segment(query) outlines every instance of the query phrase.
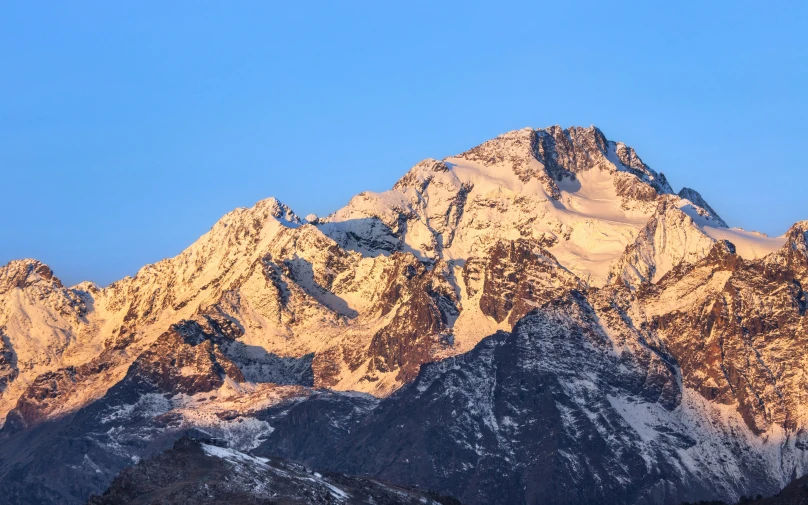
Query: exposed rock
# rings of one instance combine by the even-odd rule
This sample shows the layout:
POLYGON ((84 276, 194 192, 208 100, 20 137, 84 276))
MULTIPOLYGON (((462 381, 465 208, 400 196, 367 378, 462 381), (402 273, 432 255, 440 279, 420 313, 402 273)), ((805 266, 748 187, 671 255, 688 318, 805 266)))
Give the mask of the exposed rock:
POLYGON ((0 392, 4 391, 11 382, 15 380, 19 372, 16 361, 16 356, 13 350, 10 346, 7 338, 3 333, 2 328, 0 328, 0 392))
POLYGON ((804 294, 801 286, 808 281, 808 269, 795 259, 793 241, 772 257, 758 261, 747 261, 735 254, 732 244, 721 242, 716 244, 705 259, 695 264, 674 269, 642 294, 641 301, 650 319, 651 327, 665 343, 681 367, 684 384, 698 391, 709 400, 736 407, 749 427, 757 433, 767 432, 775 426, 799 432, 805 424, 805 397, 800 391, 804 383, 803 371, 808 364, 805 354, 795 351, 808 345, 808 322, 805 317, 804 294))
POLYGON ((390 277, 390 283, 381 296, 381 315, 393 314, 391 321, 375 333, 367 352, 371 358, 370 370, 384 372, 400 370, 397 378, 405 382, 414 378, 421 364, 432 360, 433 348, 439 344, 440 334, 448 329, 452 320, 458 316, 460 309, 451 274, 444 264, 439 264, 428 270, 411 256, 406 260, 404 255, 393 256, 400 259, 390 277))
MULTIPOLYGON (((500 323, 507 319, 511 326, 533 308, 554 299, 563 297, 567 291, 581 287, 580 281, 560 266, 549 252, 533 241, 521 239, 508 243, 498 242, 492 250, 484 270, 484 282, 480 299, 481 312, 500 323)), ((474 269, 473 262, 470 268, 474 269)), ((475 275, 470 272, 468 276, 475 275)))

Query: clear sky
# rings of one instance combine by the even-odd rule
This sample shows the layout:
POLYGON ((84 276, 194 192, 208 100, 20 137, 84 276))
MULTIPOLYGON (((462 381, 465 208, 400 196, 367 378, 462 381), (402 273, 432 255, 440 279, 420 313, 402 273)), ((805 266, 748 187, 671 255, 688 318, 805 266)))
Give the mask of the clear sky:
POLYGON ((140 266, 180 252, 228 211, 274 195, 301 214, 329 214, 362 190, 384 191, 421 158, 453 155, 505 131, 526 127, 598 125, 608 138, 632 145, 650 166, 665 173, 676 190, 684 185, 698 189, 730 225, 780 235, 795 221, 808 218, 806 143, 808 136, 808 2, 559 2, 283 2, 255 1, 34 2, 13 0, 0 3, 0 262, 32 256, 49 264, 67 284, 87 279, 103 284, 136 272, 140 266))

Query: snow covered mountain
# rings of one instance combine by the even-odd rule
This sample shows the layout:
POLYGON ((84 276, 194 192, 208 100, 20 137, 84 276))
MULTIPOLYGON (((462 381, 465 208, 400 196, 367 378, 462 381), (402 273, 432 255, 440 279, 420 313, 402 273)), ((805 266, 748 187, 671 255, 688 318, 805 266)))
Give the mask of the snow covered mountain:
POLYGON ((807 221, 777 239, 728 226, 696 190, 685 188, 677 193, 628 146, 608 140, 597 128, 555 128, 511 131, 454 157, 420 162, 385 193, 361 193, 328 217, 302 219, 274 198, 229 213, 180 255, 149 266, 103 289, 90 283, 65 288, 48 267, 34 260, 13 261, 0 269, 0 442, 0 490, 20 503, 80 503, 104 489, 124 466, 162 451, 188 428, 203 428, 231 442, 232 449, 300 460, 315 468, 365 475, 455 495, 467 503, 593 503, 611 497, 622 503, 670 503, 707 498, 732 501, 745 494, 772 493, 808 471, 806 344, 807 221))

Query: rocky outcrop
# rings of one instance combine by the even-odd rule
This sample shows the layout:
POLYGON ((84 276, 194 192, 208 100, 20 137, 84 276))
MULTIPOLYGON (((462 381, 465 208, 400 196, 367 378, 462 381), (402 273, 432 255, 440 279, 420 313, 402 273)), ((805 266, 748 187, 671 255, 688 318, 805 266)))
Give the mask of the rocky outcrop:
POLYGON ((767 257, 764 262, 769 269, 776 271, 785 271, 790 272, 801 278, 805 276, 808 269, 808 221, 801 221, 794 224, 785 235, 785 244, 777 251, 773 254, 767 257))
MULTIPOLYGON (((130 384, 141 393, 157 392, 169 394, 194 394, 213 390, 222 386, 226 378, 239 382, 244 382, 244 377, 239 368, 226 357, 213 339, 222 338, 221 329, 208 319, 206 328, 195 321, 187 321, 173 325, 171 329, 163 334, 134 361, 122 381, 130 384)), ((71 366, 40 375, 20 396, 15 407, 8 415, 6 423, 7 430, 16 431, 41 423, 56 414, 64 414, 63 405, 66 398, 84 393, 93 383, 104 382, 109 387, 119 380, 114 374, 115 367, 120 361, 114 353, 106 352, 90 362, 80 366, 71 366)))
POLYGON ((55 370, 59 364, 59 358, 74 343, 78 335, 87 325, 86 316, 89 310, 87 300, 83 293, 65 288, 47 265, 35 260, 19 260, 0 267, 0 395, 4 396, 0 404, 0 416, 5 412, 1 406, 14 400, 5 398, 18 392, 19 384, 9 390, 10 385, 22 374, 23 381, 31 381, 38 373, 55 370))
POLYGON ((508 165, 523 183, 537 177, 551 196, 556 199, 560 199, 560 190, 556 183, 567 177, 574 179, 574 174, 594 169, 619 170, 626 171, 647 185, 657 194, 673 193, 663 174, 658 174, 645 164, 631 147, 619 142, 610 142, 597 127, 584 128, 574 127, 565 130, 557 125, 543 129, 524 129, 507 133, 458 155, 458 157, 487 165, 508 165))
POLYGON ((15 408, 9 412, 4 428, 13 431, 18 431, 44 421, 60 412, 64 399, 73 394, 81 394, 83 387, 88 382, 104 379, 110 368, 111 363, 102 358, 77 367, 72 366, 45 373, 37 377, 35 381, 29 385, 18 399, 15 408))
POLYGON ((134 362, 127 375, 127 379, 133 380, 165 393, 193 395, 197 393, 210 391, 221 387, 228 378, 237 382, 244 382, 244 376, 235 364, 224 355, 218 345, 214 344, 210 335, 196 322, 190 321, 176 325, 163 335, 134 362))
MULTIPOLYGON (((509 243, 499 242, 493 247, 483 271, 483 282, 479 304, 483 314, 491 317, 499 323, 507 320, 511 326, 534 308, 554 299, 561 298, 570 290, 582 287, 581 282, 560 266, 552 255, 537 242, 520 239, 509 243)), ((467 263, 467 277, 473 276, 474 262, 467 263)))
POLYGON ((446 264, 439 264, 428 270, 411 256, 409 260, 400 255, 390 276, 390 283, 381 295, 381 317, 392 314, 391 321, 374 334, 367 351, 370 358, 370 371, 389 372, 398 371, 397 379, 407 382, 414 378, 421 364, 433 360, 434 347, 451 345, 449 328, 452 321, 459 315, 460 307, 451 272, 446 264))
POLYGON ((8 384, 15 380, 19 372, 16 361, 16 356, 8 341, 7 337, 3 333, 2 328, 0 328, 0 394, 8 387, 8 384))
POLYGON ((644 284, 656 282, 673 268, 683 263, 693 263, 705 257, 712 247, 715 241, 698 228, 689 216, 677 208, 672 198, 662 198, 659 203, 656 210, 646 225, 639 233, 635 241, 627 247, 621 259, 613 265, 610 274, 612 281, 636 288, 644 284))
POLYGON ((685 187, 678 194, 679 197, 687 200, 692 203, 699 215, 708 221, 712 225, 720 227, 727 228, 728 226, 724 220, 720 218, 718 214, 704 199, 699 192, 691 188, 685 187))

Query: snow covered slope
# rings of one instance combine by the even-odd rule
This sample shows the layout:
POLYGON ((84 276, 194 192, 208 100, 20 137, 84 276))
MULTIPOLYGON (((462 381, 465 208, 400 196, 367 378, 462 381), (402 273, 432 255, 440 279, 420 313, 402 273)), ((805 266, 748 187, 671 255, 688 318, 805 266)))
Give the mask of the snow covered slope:
MULTIPOLYGON (((13 261, 0 269, 0 418, 5 419, 4 434, 11 441, 75 418, 90 424, 71 427, 78 432, 105 424, 98 419, 116 418, 122 431, 146 419, 151 435, 170 437, 174 420, 190 425, 230 428, 225 406, 238 413, 254 404, 269 408, 279 387, 305 404, 311 400, 310 387, 367 393, 384 399, 418 378, 425 365, 473 352, 486 336, 508 331, 534 311, 581 292, 601 320, 607 318, 600 305, 619 307, 621 322, 590 326, 588 330, 631 334, 614 344, 616 353, 647 363, 646 344, 666 356, 683 402, 702 406, 691 425, 660 411, 660 423, 673 423, 681 433, 693 426, 698 453, 709 440, 707 418, 726 415, 722 441, 742 443, 766 462, 767 485, 746 486, 736 477, 752 467, 740 463, 715 478, 726 482, 724 497, 781 483, 785 471, 804 472, 801 436, 807 423, 803 349, 808 333, 805 316, 808 261, 805 221, 777 239, 729 227, 696 190, 684 188, 676 194, 664 176, 646 165, 631 147, 608 139, 596 128, 551 128, 512 131, 445 160, 428 159, 411 168, 388 192, 358 194, 347 206, 324 218, 302 219, 274 197, 229 213, 180 255, 143 267, 138 273, 103 288, 88 282, 65 288, 48 267, 34 260, 13 261), (773 456, 765 441, 775 440, 792 448, 773 456), (106 405, 103 416, 87 413, 106 405), (198 405, 187 399, 205 393, 198 405)), ((623 396, 598 405, 627 424, 626 444, 647 431, 623 396)), ((120 466, 124 460, 111 457, 120 443, 94 433, 99 456, 120 466)), ((260 440, 272 430, 254 415, 239 440, 260 440)), ((701 465, 718 464, 711 456, 695 462, 682 456, 672 465, 694 465, 681 480, 688 481, 701 465)), ((41 452, 23 468, 49 473, 41 452)), ((105 472, 81 490, 96 489, 112 477, 105 472)), ((14 475, 10 461, 0 462, 0 479, 14 475)), ((559 429, 574 430, 575 418, 561 416, 559 429)), ((498 443, 506 444, 509 431, 494 429, 498 443)), ((94 465, 75 464, 85 479, 94 465)), ((474 407, 470 416, 489 415, 474 407)))
POLYGON ((388 193, 361 193, 344 208, 318 222, 320 228, 344 247, 367 255, 384 254, 398 250, 412 252, 422 259, 464 260, 485 254, 496 241, 532 238, 548 244, 549 249, 562 265, 592 285, 603 285, 608 280, 610 265, 621 256, 655 212, 659 195, 668 195, 675 205, 698 217, 701 224, 720 227, 726 225, 694 190, 686 190, 678 197, 664 178, 642 162, 633 150, 624 144, 608 141, 596 127, 563 129, 553 126, 545 130, 525 129, 505 134, 457 156, 440 161, 426 160, 415 166, 388 193))

